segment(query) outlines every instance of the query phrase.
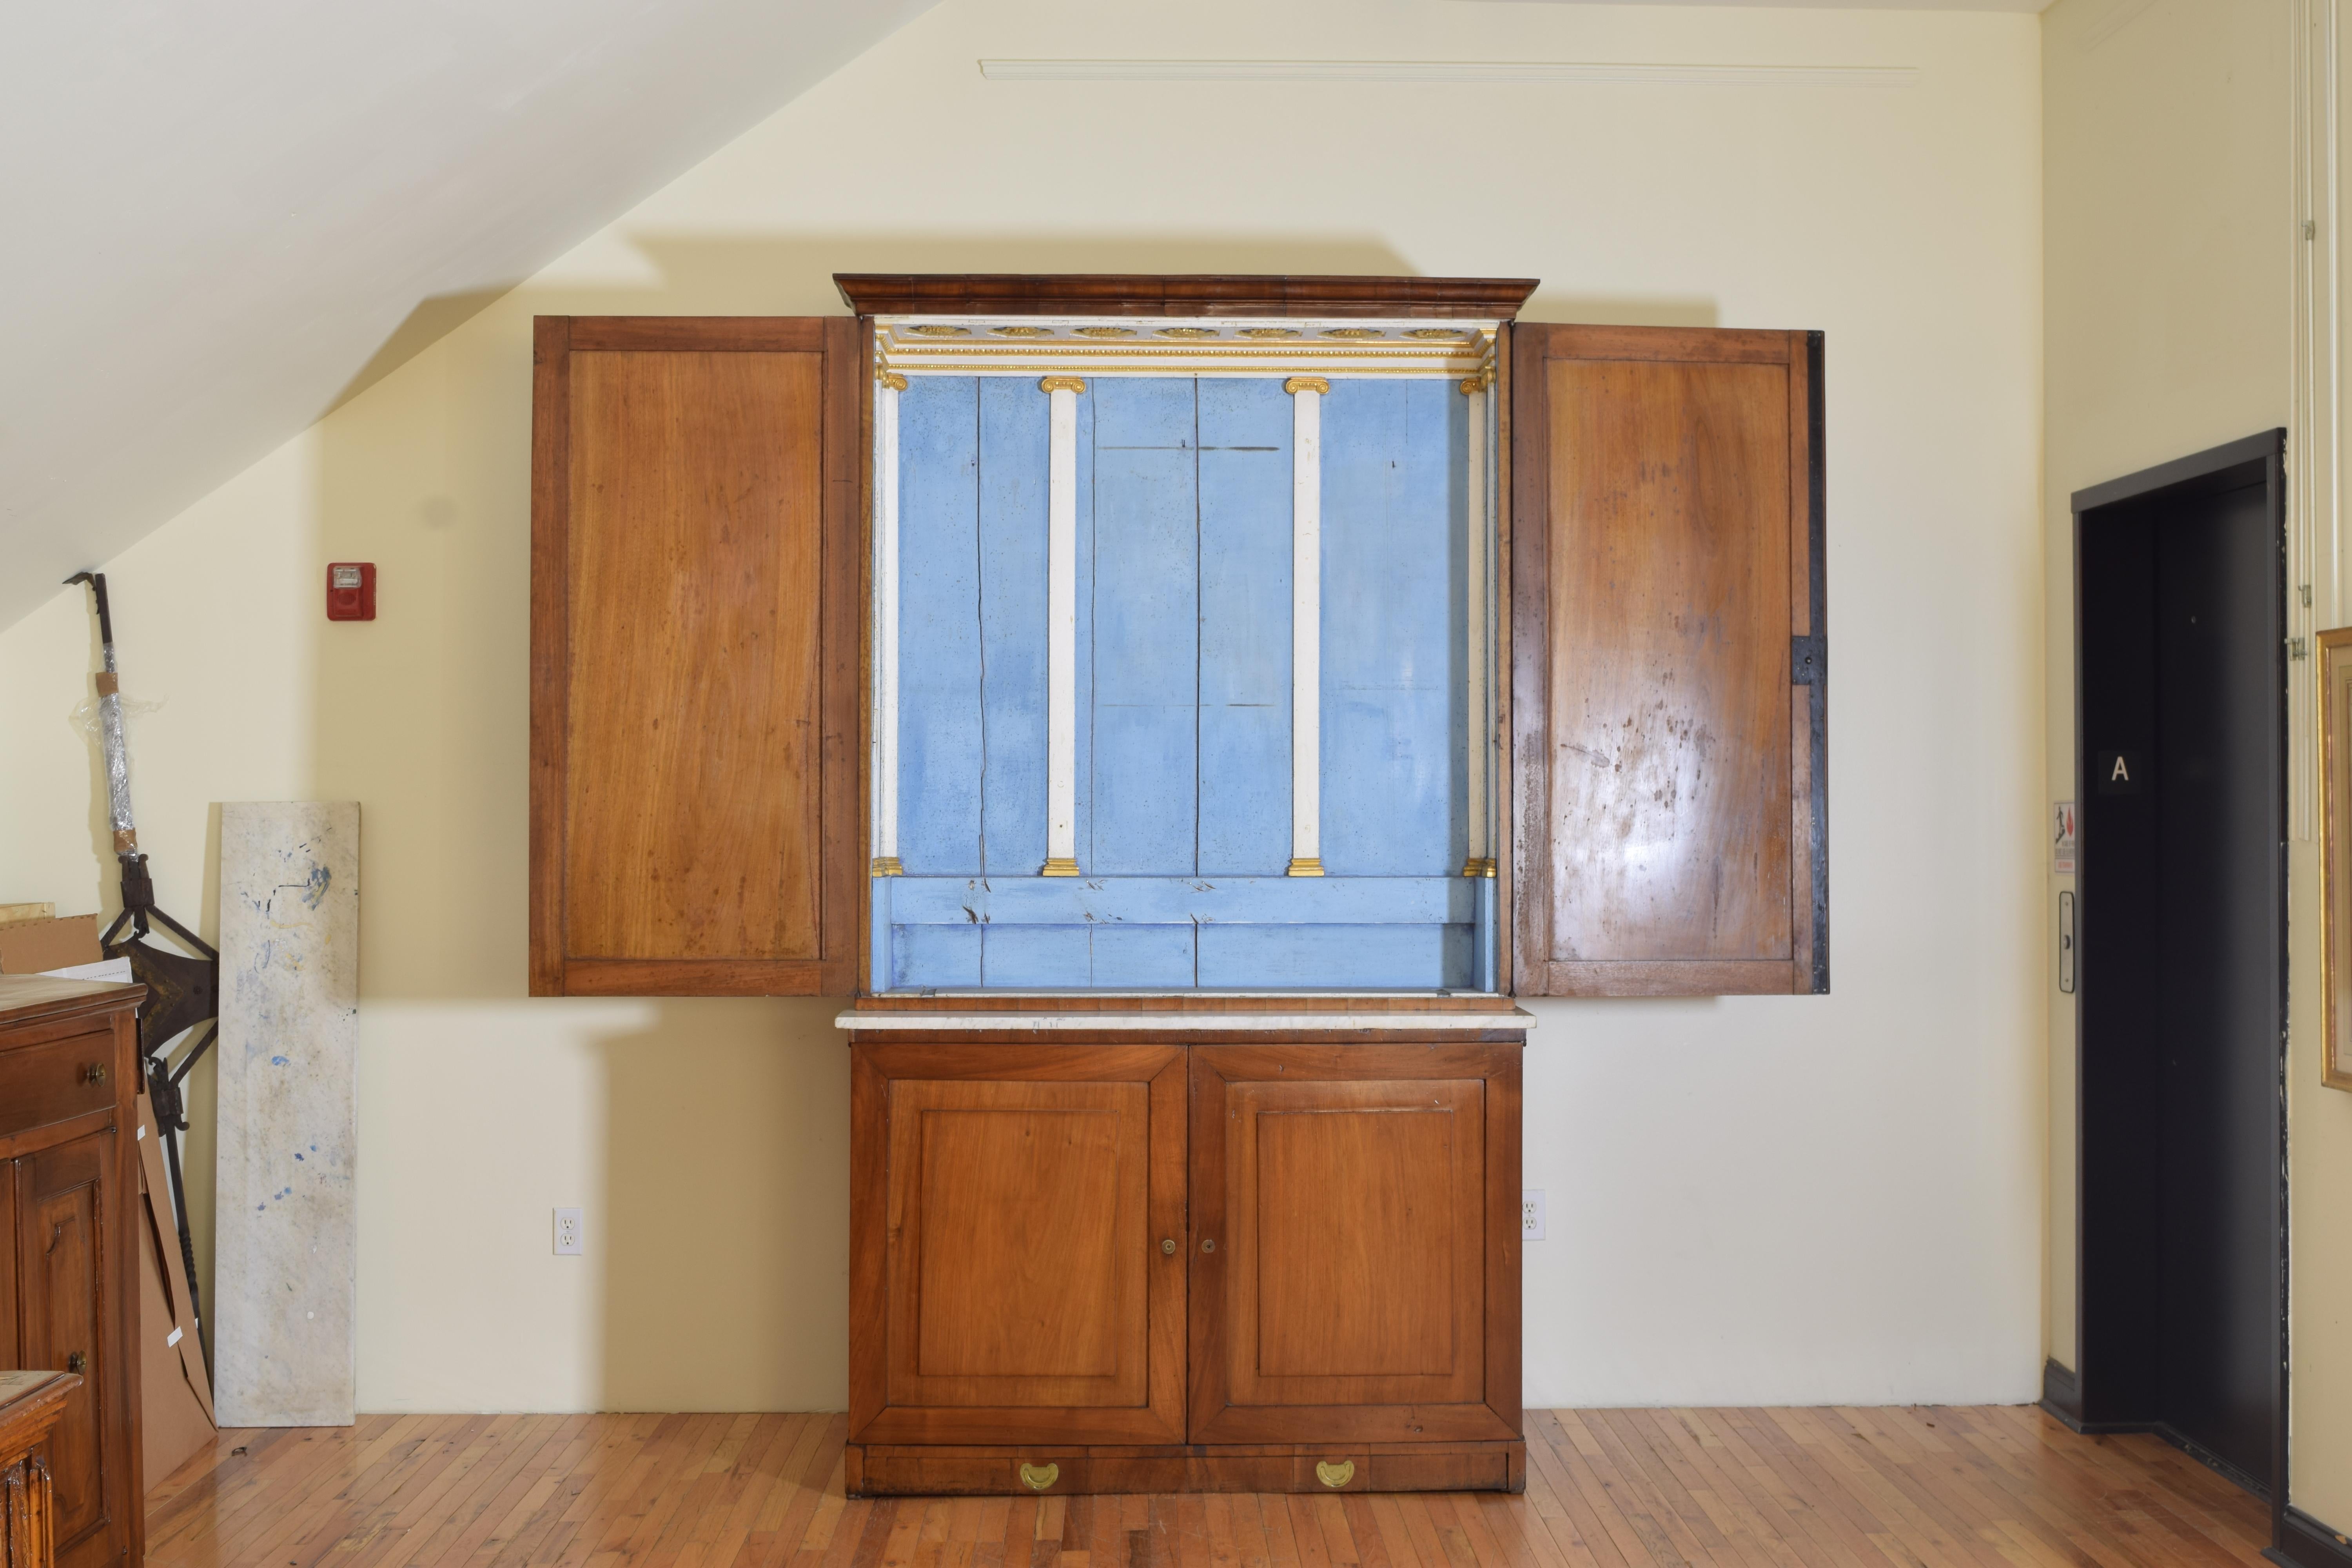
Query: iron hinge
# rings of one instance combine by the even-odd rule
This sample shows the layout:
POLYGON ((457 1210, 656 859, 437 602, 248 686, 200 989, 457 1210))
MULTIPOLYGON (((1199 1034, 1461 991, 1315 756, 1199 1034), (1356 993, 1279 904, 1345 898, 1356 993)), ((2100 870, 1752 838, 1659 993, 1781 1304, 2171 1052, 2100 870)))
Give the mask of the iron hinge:
POLYGON ((1825 650, 1822 637, 1799 636, 1790 637, 1791 684, 1811 685, 1821 679, 1825 665, 1825 650))

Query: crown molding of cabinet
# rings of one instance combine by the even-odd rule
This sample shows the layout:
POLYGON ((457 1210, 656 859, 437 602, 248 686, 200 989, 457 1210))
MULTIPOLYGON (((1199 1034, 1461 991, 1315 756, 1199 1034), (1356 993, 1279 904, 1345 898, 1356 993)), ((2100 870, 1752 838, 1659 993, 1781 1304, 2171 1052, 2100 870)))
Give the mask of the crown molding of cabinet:
POLYGON ((1503 321, 1512 320, 1538 283, 1535 279, 1435 278, 1364 275, 836 274, 834 279, 845 303, 860 315, 928 317, 1194 318, 1203 316, 1503 321))

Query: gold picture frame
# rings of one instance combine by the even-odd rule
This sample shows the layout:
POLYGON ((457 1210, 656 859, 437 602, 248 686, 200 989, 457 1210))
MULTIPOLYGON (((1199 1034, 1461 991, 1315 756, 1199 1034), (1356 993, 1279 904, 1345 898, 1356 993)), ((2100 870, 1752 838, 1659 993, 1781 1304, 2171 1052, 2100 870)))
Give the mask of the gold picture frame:
POLYGON ((2352 626, 2322 633, 2317 637, 2323 801, 2321 891, 2322 990, 2324 1000, 2323 1083, 2330 1087, 2352 1091, 2352 999, 2343 993, 2352 979, 2352 626))

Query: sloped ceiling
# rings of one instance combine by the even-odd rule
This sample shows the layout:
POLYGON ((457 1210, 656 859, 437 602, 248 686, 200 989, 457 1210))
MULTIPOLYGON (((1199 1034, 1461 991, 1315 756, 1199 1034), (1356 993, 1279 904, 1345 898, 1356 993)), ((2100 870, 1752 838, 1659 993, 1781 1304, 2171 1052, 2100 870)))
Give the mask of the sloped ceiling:
POLYGON ((426 342, 933 3, 928 0, 77 0, 8 7, 0 44, 0 629, 16 622, 74 570, 106 560, 319 416, 351 387, 426 342))

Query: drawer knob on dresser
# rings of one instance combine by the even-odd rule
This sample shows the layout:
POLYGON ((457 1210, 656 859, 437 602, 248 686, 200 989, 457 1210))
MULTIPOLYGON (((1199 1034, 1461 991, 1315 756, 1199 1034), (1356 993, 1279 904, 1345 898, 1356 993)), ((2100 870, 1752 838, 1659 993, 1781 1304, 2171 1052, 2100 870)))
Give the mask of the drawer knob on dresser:
POLYGON ((108 1070, 104 1063, 91 1063, 85 1067, 82 1077, 84 1081, 94 1084, 103 1084, 108 1079, 108 1070))
POLYGON ((1343 1460, 1337 1463, 1319 1461, 1316 1464, 1315 1469, 1318 1479, 1328 1488, 1337 1489, 1345 1488, 1353 1479, 1356 1468, 1351 1460, 1343 1460))
POLYGON ((1202 1243, 1202 1249, 1203 1253, 1213 1253, 1217 1245, 1213 1238, 1204 1238, 1202 1243))
POLYGON ((1160 1244, 1160 1249, 1165 1256, 1172 1256, 1176 1250, 1176 1242, 1171 1238, 1164 1238, 1160 1244))
POLYGON ((86 1370, 87 1361, 84 1352, 78 1351, 68 1353, 66 1370, 69 1373, 77 1374, 82 1373, 86 1370))
POLYGON ((1059 1478, 1058 1463, 1051 1463, 1042 1466, 1032 1465, 1024 1462, 1019 1466, 1019 1475, 1023 1482, 1033 1490, 1041 1492, 1051 1488, 1059 1478))

